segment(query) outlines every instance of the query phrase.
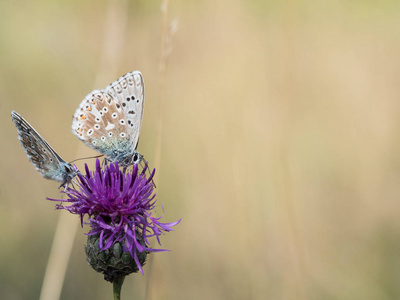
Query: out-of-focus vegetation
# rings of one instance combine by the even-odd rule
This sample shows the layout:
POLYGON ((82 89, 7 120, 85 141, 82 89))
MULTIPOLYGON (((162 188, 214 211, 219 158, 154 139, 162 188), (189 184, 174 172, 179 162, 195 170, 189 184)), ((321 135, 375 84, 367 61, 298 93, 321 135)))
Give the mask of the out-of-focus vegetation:
MULTIPOLYGON (((149 284, 151 299, 400 299, 400 3, 396 1, 193 1, 170 1, 168 15, 179 20, 179 29, 173 37, 162 98, 159 93, 159 69, 161 34, 161 14, 158 1, 129 1, 124 35, 115 74, 103 76, 98 86, 93 86, 101 61, 104 31, 104 17, 110 8, 108 1, 22 1, 2 0, 0 4, 0 91, 1 134, 0 193, 0 299, 38 299, 55 229, 60 212, 45 197, 59 196, 56 183, 44 180, 32 167, 19 143, 9 112, 14 109, 27 119, 66 160, 95 154, 70 133, 72 115, 83 97, 94 88, 102 88, 126 72, 140 69, 146 82, 146 105, 139 149, 151 163, 156 152, 158 101, 163 98, 162 149, 157 194, 165 209, 164 221, 184 220, 161 241, 171 252, 155 254, 149 284)), ((111 299, 111 286, 86 264, 83 248, 87 227, 78 230, 61 299, 111 299)), ((143 299, 148 278, 137 273, 126 278, 122 295, 124 299, 143 299)))

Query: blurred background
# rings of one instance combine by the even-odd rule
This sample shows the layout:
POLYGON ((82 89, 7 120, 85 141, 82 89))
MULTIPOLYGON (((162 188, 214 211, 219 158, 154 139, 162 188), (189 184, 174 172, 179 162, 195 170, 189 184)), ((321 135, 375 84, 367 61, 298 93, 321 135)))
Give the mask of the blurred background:
MULTIPOLYGON (((161 1, 96 0, 32 1, 1 0, 0 5, 0 117, 2 121, 0 151, 0 299, 39 299, 57 224, 61 214, 46 197, 60 197, 56 183, 44 179, 34 170, 17 139, 17 131, 9 116, 12 109, 25 117, 66 161, 96 154, 70 133, 72 115, 83 98, 94 88, 101 89, 128 71, 141 70, 146 86, 146 106, 138 149, 157 170, 158 215, 165 208, 164 222, 171 222, 182 217, 182 222, 162 238, 162 246, 173 251, 154 254, 152 262, 144 267, 145 275, 135 274, 125 278, 121 299, 400 299, 400 261, 400 1, 283 1, 269 0, 169 1, 168 10, 161 11, 161 1)), ((77 229, 60 299, 112 299, 112 286, 86 264, 83 248, 89 227, 77 229)), ((79 217, 70 215, 71 233, 78 227, 79 217)))

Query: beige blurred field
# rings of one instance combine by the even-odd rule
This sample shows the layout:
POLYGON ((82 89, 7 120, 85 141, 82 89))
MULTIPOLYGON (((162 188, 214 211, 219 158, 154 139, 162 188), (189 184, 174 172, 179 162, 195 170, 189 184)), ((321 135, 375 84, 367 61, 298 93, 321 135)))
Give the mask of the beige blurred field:
MULTIPOLYGON (((182 220, 175 230, 162 238, 162 246, 173 251, 153 255, 152 265, 144 268, 145 275, 135 274, 126 278, 121 299, 145 299, 147 285, 149 299, 400 299, 400 3, 396 1, 266 1, 260 0, 168 1, 168 23, 178 21, 178 28, 168 42, 165 74, 159 71, 162 34, 162 15, 159 1, 49 1, 22 1, 2 0, 0 4, 0 110, 1 115, 0 212, 0 299, 38 299, 55 231, 60 214, 46 197, 58 197, 57 183, 45 180, 36 172, 22 150, 9 112, 14 109, 26 118, 66 161, 95 154, 70 133, 72 114, 85 95, 95 88, 102 88, 127 72, 138 69, 143 73, 146 85, 146 105, 139 149, 151 164, 157 165, 157 199, 165 208, 164 221, 182 220), (105 21, 110 10, 117 12, 109 27, 125 29, 107 37, 105 21), (157 147, 159 119, 162 127, 161 149, 157 147), (162 155, 159 164, 156 157, 158 149, 162 155)), ((60 299, 112 299, 112 286, 87 265, 83 250, 87 226, 77 231, 60 299)), ((73 216, 71 225, 78 223, 80 218, 73 216)))

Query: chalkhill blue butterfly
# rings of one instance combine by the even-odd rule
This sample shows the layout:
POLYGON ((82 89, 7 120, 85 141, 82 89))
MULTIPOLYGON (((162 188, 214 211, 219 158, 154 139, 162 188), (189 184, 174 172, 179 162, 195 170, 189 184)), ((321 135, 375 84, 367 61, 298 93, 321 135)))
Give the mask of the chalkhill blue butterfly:
POLYGON ((88 94, 80 104, 73 117, 72 132, 87 145, 97 151, 105 155, 107 159, 113 162, 118 162, 120 166, 127 167, 133 164, 138 164, 142 159, 142 155, 136 150, 138 143, 144 108, 144 81, 142 75, 139 71, 134 71, 124 75, 114 82, 109 85, 103 90, 95 90, 88 94))
POLYGON ((12 119, 16 126, 18 131, 18 137, 29 159, 33 164, 38 172, 45 178, 61 182, 60 187, 65 186, 66 190, 69 184, 78 173, 77 169, 69 163, 65 162, 54 150, 24 118, 13 110, 11 113, 12 119))

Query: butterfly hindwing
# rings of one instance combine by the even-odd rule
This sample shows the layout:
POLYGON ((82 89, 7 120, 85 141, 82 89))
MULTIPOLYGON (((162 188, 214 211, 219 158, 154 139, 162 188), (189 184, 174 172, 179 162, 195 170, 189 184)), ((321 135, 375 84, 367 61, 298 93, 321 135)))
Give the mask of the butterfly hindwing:
POLYGON ((74 134, 86 144, 90 147, 108 156, 109 156, 114 148, 123 147, 121 143, 122 139, 117 137, 126 131, 125 124, 121 124, 121 120, 123 120, 123 111, 120 104, 113 100, 111 96, 100 90, 95 90, 86 96, 75 113, 73 119, 72 129, 74 134))

